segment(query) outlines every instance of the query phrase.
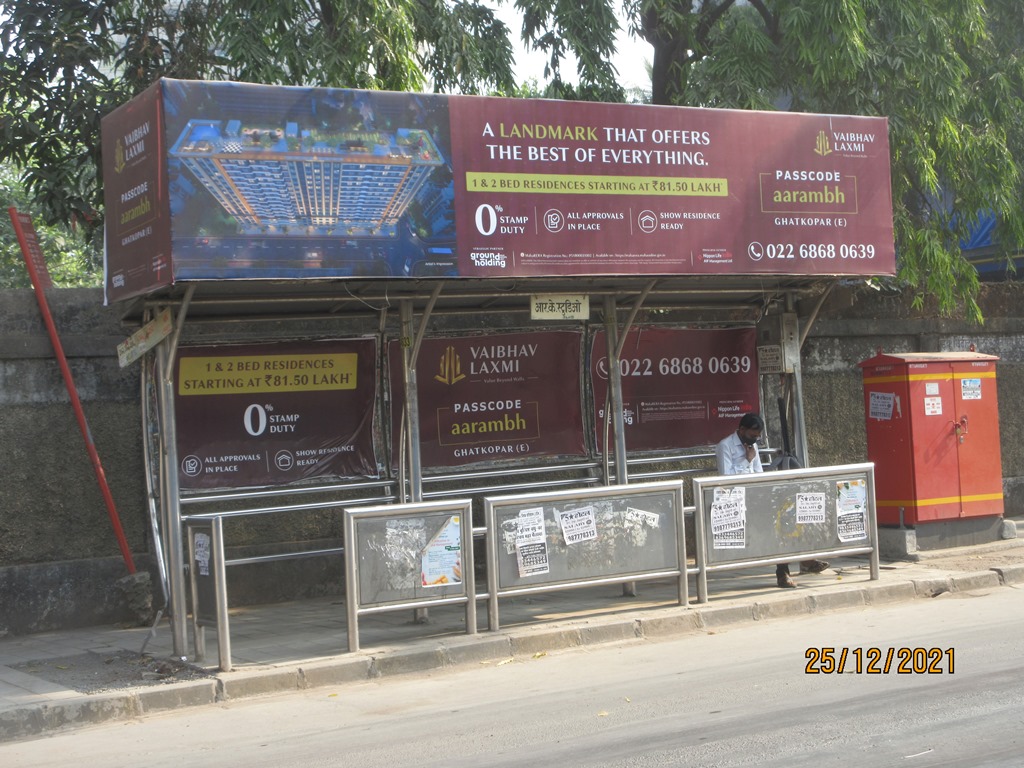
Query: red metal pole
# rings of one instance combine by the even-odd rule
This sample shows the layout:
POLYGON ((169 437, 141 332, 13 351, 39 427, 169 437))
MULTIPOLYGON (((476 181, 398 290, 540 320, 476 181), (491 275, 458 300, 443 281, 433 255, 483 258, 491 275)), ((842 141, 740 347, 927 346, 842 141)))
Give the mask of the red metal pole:
POLYGON ((105 475, 101 462, 90 431, 48 304, 43 288, 44 280, 49 283, 49 275, 41 276, 34 261, 41 258, 30 218, 11 207, 9 213, 19 240, 33 286, 71 401, 81 431, 114 529, 123 558, 130 574, 134 574, 136 569, 105 475))

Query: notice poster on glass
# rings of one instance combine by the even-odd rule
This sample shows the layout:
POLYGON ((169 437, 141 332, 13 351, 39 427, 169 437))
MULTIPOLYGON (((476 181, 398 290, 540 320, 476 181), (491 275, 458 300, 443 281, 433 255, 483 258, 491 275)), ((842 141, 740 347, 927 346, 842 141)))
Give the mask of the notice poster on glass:
POLYGON ((597 531, 594 506, 589 505, 583 507, 558 511, 556 515, 562 532, 564 541, 568 545, 597 539, 597 531))
POLYGON ((549 570, 549 563, 545 531, 544 513, 542 507, 520 510, 517 521, 515 540, 515 548, 520 577, 547 574, 549 570))
POLYGON ((746 489, 741 486, 729 488, 715 488, 710 512, 713 549, 743 549, 746 545, 746 489))
POLYGON ((826 493, 797 493, 796 498, 796 525, 813 524, 822 524, 826 522, 826 493))
POLYGON ((462 583, 461 556, 461 537, 460 516, 453 514, 424 548, 421 558, 421 582, 424 587, 433 587, 462 583))
POLYGON ((867 511, 866 480, 849 480, 836 482, 836 518, 838 539, 842 542, 854 541, 867 539, 867 511))

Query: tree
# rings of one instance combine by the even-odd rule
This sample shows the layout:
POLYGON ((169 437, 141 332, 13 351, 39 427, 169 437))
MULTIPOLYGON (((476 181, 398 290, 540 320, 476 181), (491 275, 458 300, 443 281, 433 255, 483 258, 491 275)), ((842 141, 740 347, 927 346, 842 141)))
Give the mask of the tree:
POLYGON ((472 0, 183 0, 117 0, 109 2, 54 0, 11 0, 0 15, 0 42, 4 57, 0 73, 0 158, 22 169, 22 182, 45 222, 80 226, 99 251, 102 229, 102 180, 100 176, 100 121, 103 116, 142 91, 160 77, 418 91, 428 83, 437 91, 513 91, 509 29, 486 7, 472 0))
MULTIPOLYGON (((1024 242, 1024 4, 1016 0, 492 0, 513 3, 523 16, 522 39, 548 57, 544 96, 605 101, 638 100, 619 86, 612 63, 620 9, 631 32, 653 44, 652 101, 657 104, 858 114, 889 118, 895 231, 900 281, 937 298, 943 311, 963 310, 977 319, 977 274, 960 253, 959 242, 980 213, 994 213, 999 223, 998 240, 1007 255, 1019 253, 1024 242), (568 78, 562 67, 570 54, 576 58, 576 78, 568 78)), ((0 40, 4 53, 0 82, 0 157, 23 169, 23 182, 45 221, 80 225, 97 247, 102 221, 99 127, 101 117, 162 76, 415 91, 427 85, 440 92, 523 94, 512 81, 509 30, 481 0, 213 0, 78 2, 63 0, 11 0, 0 17, 0 40)))
POLYGON ((18 170, 8 163, 0 162, 0 201, 3 209, 0 213, 0 288, 30 288, 31 280, 8 211, 12 207, 31 216, 41 250, 47 261, 47 268, 54 285, 61 287, 94 286, 101 284, 100 266, 97 254, 79 233, 61 224, 49 225, 43 222, 20 181, 18 170))
MULTIPOLYGON (((931 293, 946 313, 962 308, 968 316, 981 320, 975 297, 978 286, 977 272, 963 258, 958 245, 981 213, 993 212, 999 223, 998 241, 1008 257, 1024 248, 1024 7, 1020 0, 623 0, 622 6, 630 31, 653 44, 652 101, 657 104, 887 116, 889 121, 895 234, 899 281, 916 289, 918 304, 931 293)), ((584 5, 548 0, 515 0, 525 16, 524 34, 529 43, 552 58, 548 69, 557 84, 562 59, 570 52, 577 58, 581 85, 601 88, 615 77, 607 56, 618 25, 606 23, 616 0, 584 0, 584 5), (585 18, 599 20, 587 28, 585 18)))

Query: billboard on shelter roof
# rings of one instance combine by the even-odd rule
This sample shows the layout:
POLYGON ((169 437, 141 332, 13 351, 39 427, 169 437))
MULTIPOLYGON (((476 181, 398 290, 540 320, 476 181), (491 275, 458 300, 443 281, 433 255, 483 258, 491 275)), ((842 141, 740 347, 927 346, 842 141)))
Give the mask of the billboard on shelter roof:
POLYGON ((163 79, 102 121, 106 219, 106 289, 108 302, 143 294, 182 280, 337 278, 341 277, 468 277, 721 274, 875 275, 895 272, 887 124, 886 118, 384 92, 163 79))

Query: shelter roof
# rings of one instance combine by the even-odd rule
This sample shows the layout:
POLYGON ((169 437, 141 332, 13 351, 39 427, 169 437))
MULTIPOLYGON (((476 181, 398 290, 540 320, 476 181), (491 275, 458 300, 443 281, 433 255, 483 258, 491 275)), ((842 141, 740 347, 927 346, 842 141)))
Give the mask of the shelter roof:
POLYGON ((411 299, 415 312, 427 306, 434 296, 433 312, 445 313, 529 312, 531 294, 589 294, 592 312, 600 308, 599 297, 613 296, 619 306, 629 306, 644 292, 643 308, 710 313, 730 319, 758 318, 773 303, 782 300, 788 293, 800 297, 817 295, 828 285, 842 279, 832 276, 753 275, 733 276, 618 276, 551 278, 487 279, 455 278, 441 279, 256 280, 179 282, 150 295, 123 302, 119 307, 124 320, 139 319, 144 308, 180 304, 191 286, 195 286, 187 312, 189 318, 225 319, 258 316, 286 317, 364 315, 398 307, 401 301, 411 299))

